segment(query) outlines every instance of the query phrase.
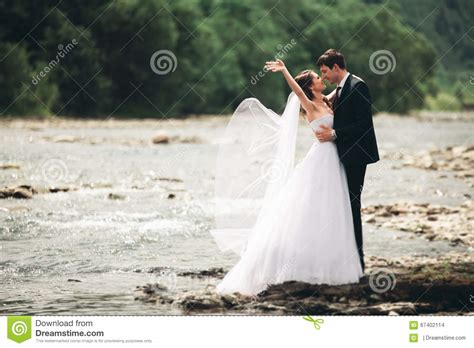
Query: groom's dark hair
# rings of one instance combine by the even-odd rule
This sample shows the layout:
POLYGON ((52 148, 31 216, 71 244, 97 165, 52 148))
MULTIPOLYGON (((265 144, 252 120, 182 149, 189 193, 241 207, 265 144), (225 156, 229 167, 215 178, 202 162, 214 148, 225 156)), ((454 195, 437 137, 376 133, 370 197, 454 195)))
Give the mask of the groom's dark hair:
POLYGON ((346 67, 345 59, 342 53, 341 53, 334 49, 329 49, 321 55, 317 61, 317 66, 320 67, 323 65, 325 65, 331 69, 335 66, 333 65, 336 64, 342 69, 345 69, 346 67))

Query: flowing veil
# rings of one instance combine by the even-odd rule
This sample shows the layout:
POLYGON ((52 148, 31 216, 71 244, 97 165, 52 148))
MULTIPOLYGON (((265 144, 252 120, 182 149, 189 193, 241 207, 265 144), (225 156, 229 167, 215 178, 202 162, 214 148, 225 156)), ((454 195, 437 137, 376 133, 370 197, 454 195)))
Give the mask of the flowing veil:
POLYGON ((271 203, 293 172, 295 157, 295 150, 300 104, 298 97, 293 92, 289 95, 284 112, 281 116, 267 108, 254 98, 248 98, 242 101, 235 111, 228 124, 224 136, 220 139, 215 172, 215 201, 216 205, 215 216, 216 228, 210 232, 219 248, 223 251, 232 251, 239 255, 242 254, 258 220, 269 208, 271 203))

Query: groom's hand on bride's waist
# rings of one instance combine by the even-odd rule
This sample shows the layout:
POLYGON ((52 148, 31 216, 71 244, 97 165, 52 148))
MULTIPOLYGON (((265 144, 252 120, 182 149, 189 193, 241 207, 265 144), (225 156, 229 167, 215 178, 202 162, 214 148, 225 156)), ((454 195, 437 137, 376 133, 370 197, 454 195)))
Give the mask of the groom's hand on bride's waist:
POLYGON ((321 142, 333 141, 335 138, 332 128, 325 125, 322 125, 314 132, 317 139, 321 142))

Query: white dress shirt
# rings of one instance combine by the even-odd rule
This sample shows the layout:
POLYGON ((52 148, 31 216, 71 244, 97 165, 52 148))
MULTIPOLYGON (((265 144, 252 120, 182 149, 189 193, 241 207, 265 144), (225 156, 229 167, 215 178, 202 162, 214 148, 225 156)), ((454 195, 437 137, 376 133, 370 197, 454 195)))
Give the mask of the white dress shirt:
POLYGON ((344 85, 350 74, 351 73, 347 72, 337 86, 337 87, 341 87, 341 88, 338 93, 338 96, 339 98, 342 91, 342 87, 343 89, 344 85))

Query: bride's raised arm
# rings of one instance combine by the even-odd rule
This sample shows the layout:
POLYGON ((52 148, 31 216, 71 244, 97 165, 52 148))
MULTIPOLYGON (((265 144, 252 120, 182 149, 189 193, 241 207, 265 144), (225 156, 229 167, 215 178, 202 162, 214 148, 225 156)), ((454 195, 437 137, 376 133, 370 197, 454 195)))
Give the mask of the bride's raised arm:
POLYGON ((286 67, 283 61, 279 59, 275 61, 267 61, 265 65, 265 69, 272 72, 282 72, 289 86, 298 97, 301 103, 301 105, 307 113, 315 107, 309 98, 308 98, 302 89, 295 80, 289 72, 286 67))

